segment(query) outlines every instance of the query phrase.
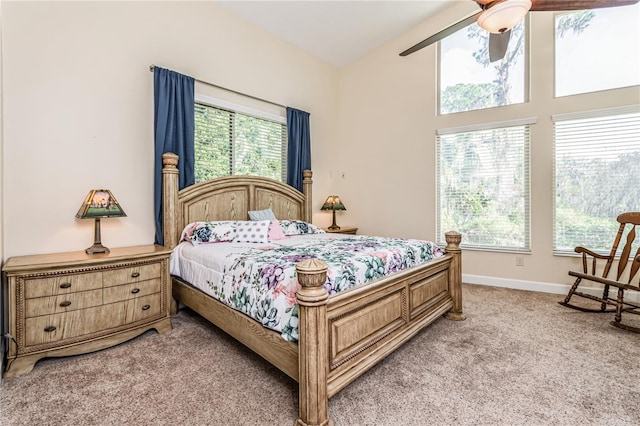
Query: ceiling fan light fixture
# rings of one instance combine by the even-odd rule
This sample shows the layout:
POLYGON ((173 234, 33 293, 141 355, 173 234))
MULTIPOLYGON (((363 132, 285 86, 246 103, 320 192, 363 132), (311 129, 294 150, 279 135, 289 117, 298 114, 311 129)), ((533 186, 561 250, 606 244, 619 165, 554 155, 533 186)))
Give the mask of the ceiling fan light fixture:
POLYGON ((480 27, 492 33, 501 33, 512 28, 527 14, 531 7, 531 0, 506 0, 492 6, 481 13, 478 17, 477 22, 480 27))

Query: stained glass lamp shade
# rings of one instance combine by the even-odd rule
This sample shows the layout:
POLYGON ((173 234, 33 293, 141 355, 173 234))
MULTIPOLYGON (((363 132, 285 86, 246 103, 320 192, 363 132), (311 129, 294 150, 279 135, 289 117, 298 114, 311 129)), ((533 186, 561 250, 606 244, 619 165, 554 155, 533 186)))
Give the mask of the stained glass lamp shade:
POLYGON ((328 228, 331 230, 339 230, 340 228, 336 223, 336 217, 335 210, 342 210, 346 211, 346 209, 339 197, 340 196, 330 195, 325 202, 321 208, 321 210, 331 210, 333 214, 333 218, 332 225, 328 228))

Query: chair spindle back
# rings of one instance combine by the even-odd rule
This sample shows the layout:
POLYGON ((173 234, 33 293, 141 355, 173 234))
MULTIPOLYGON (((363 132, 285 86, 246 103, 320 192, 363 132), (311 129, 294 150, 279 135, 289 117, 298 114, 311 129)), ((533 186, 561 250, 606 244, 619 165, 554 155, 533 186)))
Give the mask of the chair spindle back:
MULTIPOLYGON (((620 224, 610 255, 606 263, 602 277, 606 278, 614 260, 622 236, 626 227, 630 226, 630 230, 627 234, 626 241, 619 258, 617 274, 616 280, 620 280, 629 262, 629 259, 636 236, 636 226, 640 225, 640 212, 629 212, 618 215, 617 220, 620 224)), ((640 268, 640 247, 638 247, 631 263, 631 268, 628 281, 629 285, 640 268)))

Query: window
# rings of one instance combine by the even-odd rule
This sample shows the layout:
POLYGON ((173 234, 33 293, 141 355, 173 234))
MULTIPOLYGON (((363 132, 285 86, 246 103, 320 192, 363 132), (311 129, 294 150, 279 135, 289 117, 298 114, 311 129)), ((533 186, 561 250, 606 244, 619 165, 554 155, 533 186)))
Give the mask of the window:
POLYGON ((495 124, 483 127, 440 130, 437 137, 437 173, 438 177, 437 206, 437 233, 439 240, 444 240, 444 232, 454 230, 463 233, 463 246, 499 250, 529 251, 530 247, 529 204, 529 127, 536 119, 525 119, 512 122, 495 124))
POLYGON ((555 135, 555 158, 554 253, 572 253, 577 245, 608 254, 618 226, 616 218, 621 212, 638 210, 640 197, 640 105, 616 109, 559 115, 553 115, 555 135))
POLYGON ((555 96, 564 96, 636 85, 640 84, 640 29, 639 21, 640 13, 640 4, 630 6, 596 9, 557 15, 555 21, 555 96))
POLYGON ((219 101, 203 102, 200 96, 195 105, 195 183, 214 178, 232 175, 254 175, 272 178, 284 182, 286 181, 287 131, 284 117, 275 117, 245 108, 243 113, 232 109, 232 105, 219 101), (226 105, 225 107, 211 106, 213 102, 226 105))
POLYGON ((488 44, 489 33, 481 28, 475 23, 447 37, 440 42, 439 55, 439 114, 445 114, 476 110, 525 102, 527 94, 526 86, 526 55, 527 51, 526 34, 526 19, 523 19, 512 31, 507 52, 503 60, 489 63, 488 44))

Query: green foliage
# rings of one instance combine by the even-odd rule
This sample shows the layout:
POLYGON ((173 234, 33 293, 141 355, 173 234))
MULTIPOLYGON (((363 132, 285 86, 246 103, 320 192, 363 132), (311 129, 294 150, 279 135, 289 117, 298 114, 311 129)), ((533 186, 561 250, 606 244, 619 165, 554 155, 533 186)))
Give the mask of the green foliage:
POLYGON ((236 170, 235 174, 242 175, 253 175, 273 178, 274 179, 281 180, 282 166, 281 155, 277 154, 273 156, 274 147, 281 148, 283 139, 283 132, 281 124, 245 115, 237 114, 236 127, 236 170))
POLYGON ((494 203, 490 203, 480 214, 474 216, 460 227, 456 227, 452 224, 448 227, 443 229, 455 229, 464 234, 464 242, 471 245, 488 247, 503 248, 513 248, 524 247, 524 222, 521 220, 512 221, 513 215, 503 213, 501 208, 494 203))
POLYGON ((640 197, 640 186, 637 181, 637 174, 630 172, 637 169, 640 162, 640 151, 620 155, 615 161, 606 161, 601 158, 584 159, 580 160, 572 157, 558 158, 556 166, 556 186, 558 190, 557 205, 560 209, 565 208, 581 212, 592 217, 613 218, 625 211, 637 210, 640 197))
POLYGON ((615 161, 606 161, 601 158, 582 159, 570 158, 561 158, 557 160, 556 171, 556 248, 560 250, 570 250, 579 245, 598 251, 608 252, 618 226, 615 217, 626 211, 637 211, 640 198, 640 186, 637 181, 637 173, 633 173, 640 163, 640 151, 620 155, 615 161))
POLYGON ((575 208, 561 208, 557 207, 555 224, 556 228, 556 249, 561 250, 573 251, 576 246, 582 246, 597 252, 609 253, 619 225, 615 219, 620 212, 614 216, 604 217, 596 217, 586 214, 575 208))
POLYGON ((440 145, 440 206, 441 230, 454 229, 464 234, 465 243, 470 245, 515 248, 522 248, 526 246, 525 235, 525 222, 524 163, 522 159, 514 169, 507 169, 513 158, 524 159, 522 137, 518 137, 519 143, 515 143, 511 135, 519 130, 507 129, 494 129, 485 131, 463 133, 443 136, 440 145))
POLYGON ((283 175, 282 151, 285 149, 286 133, 284 126, 280 123, 204 105, 196 104, 195 115, 195 167, 196 183, 218 177, 233 175, 255 175, 281 180, 283 175))
POLYGON ((496 83, 477 84, 459 83, 453 86, 448 86, 443 92, 441 98, 441 113, 443 114, 488 108, 498 106, 498 102, 494 95, 496 92, 496 83))
POLYGON ((231 152, 232 136, 230 132, 232 121, 232 113, 221 109, 206 107, 196 104, 195 115, 195 181, 200 182, 217 177, 226 176, 231 174, 231 152))

